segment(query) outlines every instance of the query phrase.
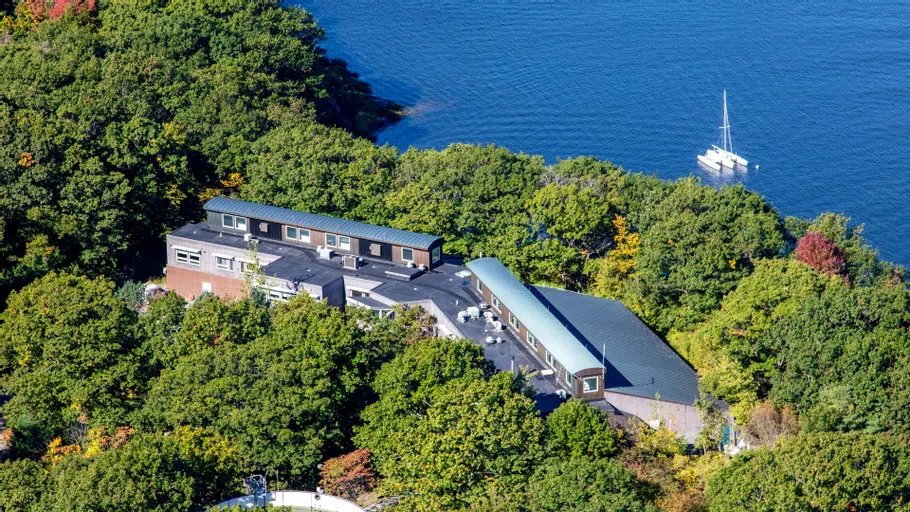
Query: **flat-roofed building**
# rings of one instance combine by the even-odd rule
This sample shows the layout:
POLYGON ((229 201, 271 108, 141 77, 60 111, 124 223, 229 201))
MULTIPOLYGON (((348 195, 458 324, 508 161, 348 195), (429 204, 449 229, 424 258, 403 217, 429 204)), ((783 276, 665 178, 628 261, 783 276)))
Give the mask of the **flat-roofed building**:
POLYGON ((310 248, 325 247, 342 254, 346 254, 407 265, 434 267, 442 262, 443 239, 435 236, 327 216, 222 197, 215 197, 204 205, 210 230, 247 233, 258 239, 278 241, 310 248))

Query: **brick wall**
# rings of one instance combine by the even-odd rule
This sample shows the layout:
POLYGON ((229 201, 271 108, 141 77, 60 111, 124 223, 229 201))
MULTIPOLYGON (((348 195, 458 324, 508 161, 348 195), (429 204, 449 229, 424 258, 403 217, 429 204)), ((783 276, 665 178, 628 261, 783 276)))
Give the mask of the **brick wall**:
POLYGON ((246 281, 242 279, 235 279, 174 266, 168 266, 166 272, 166 287, 184 298, 192 300, 200 296, 203 291, 203 283, 210 283, 212 294, 224 298, 231 298, 244 296, 246 281))

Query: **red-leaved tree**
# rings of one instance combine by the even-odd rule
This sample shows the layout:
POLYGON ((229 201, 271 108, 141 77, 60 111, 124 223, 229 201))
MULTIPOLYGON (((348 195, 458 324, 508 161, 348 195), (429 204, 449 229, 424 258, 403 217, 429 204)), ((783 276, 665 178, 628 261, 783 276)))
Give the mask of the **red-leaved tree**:
POLYGON ((48 19, 54 19, 59 18, 69 11, 76 13, 84 13, 94 11, 96 4, 96 0, 54 0, 54 1, 51 7, 48 11, 48 19))
POLYGON ((797 242, 796 251, 797 259, 823 273, 830 275, 845 275, 845 260, 843 250, 830 240, 821 232, 809 231, 797 242))
POLYGON ((361 495, 372 490, 376 483, 377 477, 371 465, 370 459, 371 455, 370 451, 365 449, 358 449, 354 451, 326 461, 321 470, 321 479, 322 485, 327 493, 355 501, 361 495))

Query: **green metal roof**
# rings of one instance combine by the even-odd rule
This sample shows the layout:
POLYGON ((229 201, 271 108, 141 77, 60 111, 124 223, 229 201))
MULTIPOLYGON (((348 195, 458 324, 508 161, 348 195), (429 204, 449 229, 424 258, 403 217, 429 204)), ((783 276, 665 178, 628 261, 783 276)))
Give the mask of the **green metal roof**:
POLYGON ((496 258, 482 258, 468 262, 467 266, 483 283, 553 355, 561 365, 574 374, 586 369, 604 368, 599 359, 594 356, 574 334, 536 297, 496 258))
POLYGON ((236 215, 293 226, 307 227, 321 231, 381 242, 427 250, 436 243, 442 241, 440 237, 380 226, 322 215, 260 204, 223 197, 215 197, 204 205, 204 210, 236 215))

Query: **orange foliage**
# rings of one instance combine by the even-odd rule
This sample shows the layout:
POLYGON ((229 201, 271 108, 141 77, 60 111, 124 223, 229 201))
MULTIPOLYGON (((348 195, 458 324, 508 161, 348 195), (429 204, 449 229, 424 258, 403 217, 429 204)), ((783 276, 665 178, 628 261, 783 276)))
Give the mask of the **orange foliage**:
POLYGON ((321 470, 321 482, 327 493, 354 500, 360 495, 370 491, 375 486, 377 479, 376 473, 371 466, 370 460, 371 454, 367 449, 359 449, 349 453, 326 461, 321 470))

